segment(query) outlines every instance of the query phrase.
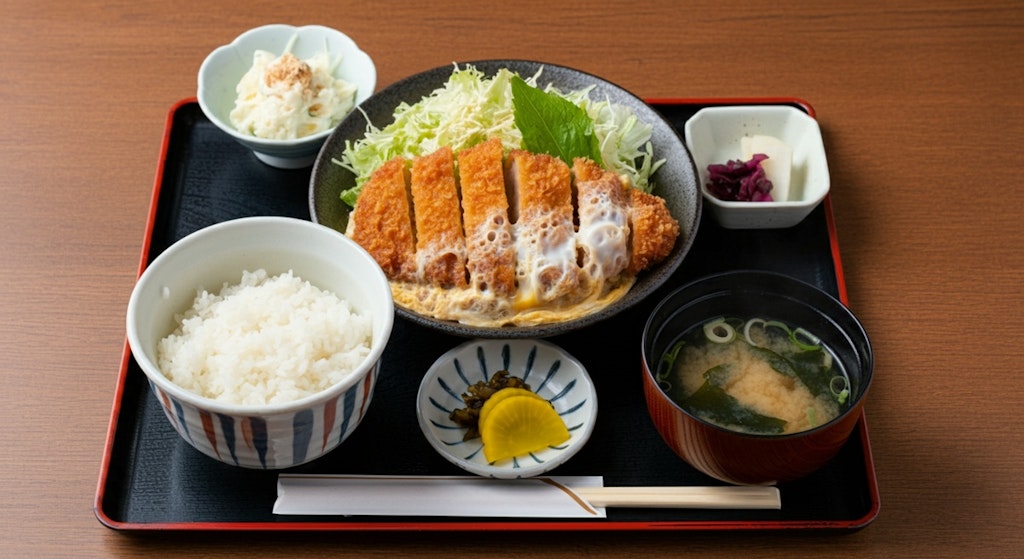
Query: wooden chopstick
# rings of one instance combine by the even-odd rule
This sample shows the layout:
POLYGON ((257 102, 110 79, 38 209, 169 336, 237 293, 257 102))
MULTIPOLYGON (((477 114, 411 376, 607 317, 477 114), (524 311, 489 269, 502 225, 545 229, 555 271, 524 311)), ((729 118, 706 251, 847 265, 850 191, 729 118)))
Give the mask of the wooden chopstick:
POLYGON ((666 486, 664 487, 577 487, 572 489, 576 494, 585 499, 593 506, 598 507, 687 508, 720 509, 781 509, 781 497, 777 487, 767 486, 666 486))

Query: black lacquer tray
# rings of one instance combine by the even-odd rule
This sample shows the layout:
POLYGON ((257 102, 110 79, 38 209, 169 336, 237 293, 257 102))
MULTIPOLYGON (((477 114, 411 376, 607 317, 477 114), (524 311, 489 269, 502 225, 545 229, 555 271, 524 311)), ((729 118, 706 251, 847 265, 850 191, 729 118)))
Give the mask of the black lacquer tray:
MULTIPOLYGON (((879 513, 879 495, 864 417, 847 445, 825 468, 802 480, 781 485, 782 509, 774 511, 738 510, 608 509, 606 520, 504 519, 441 517, 302 517, 273 515, 277 472, 248 470, 221 464, 193 449, 174 432, 125 345, 95 501, 95 514, 104 525, 125 531, 302 530, 366 531, 383 530, 774 530, 789 529, 851 531, 869 524, 879 513)), ((550 339, 582 361, 597 386, 601 413, 588 445, 551 475, 601 475, 608 486, 720 484, 686 465, 661 440, 646 412, 641 383, 641 333, 647 316, 659 300, 686 281, 718 271, 745 268, 779 271, 819 286, 845 302, 846 296, 830 202, 829 197, 800 224, 790 229, 753 231, 723 230, 706 211, 695 244, 678 272, 663 288, 634 309, 607 322, 550 339)), ((178 103, 170 110, 139 268, 185 234, 224 220, 255 215, 280 215, 309 219, 308 190, 310 169, 282 170, 266 166, 207 120, 193 98, 178 103)), ((288 471, 302 473, 413 475, 461 475, 465 473, 437 454, 423 437, 415 416, 415 400, 421 377, 437 357, 463 340, 398 319, 383 359, 381 375, 368 415, 355 433, 330 455, 288 471)), ((812 113, 810 105, 795 99, 672 100, 649 100, 680 132, 686 120, 703 106, 741 103, 790 104, 812 113)))

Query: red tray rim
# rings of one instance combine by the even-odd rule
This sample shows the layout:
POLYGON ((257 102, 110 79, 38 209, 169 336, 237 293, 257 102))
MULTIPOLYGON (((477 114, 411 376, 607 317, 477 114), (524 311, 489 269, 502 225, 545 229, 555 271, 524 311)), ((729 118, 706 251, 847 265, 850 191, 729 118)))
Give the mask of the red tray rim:
MULTIPOLYGON (((880 498, 865 414, 861 412, 856 431, 861 442, 871 507, 859 518, 845 520, 757 521, 666 521, 550 522, 543 519, 529 522, 485 521, 422 522, 408 521, 324 522, 294 521, 270 522, 133 522, 116 520, 107 514, 103 506, 125 383, 131 359, 131 351, 125 339, 93 506, 97 519, 106 527, 119 531, 270 531, 283 532, 306 531, 360 531, 364 532, 399 531, 467 531, 488 530, 521 531, 712 531, 857 530, 870 524, 880 512, 880 498)), ((137 278, 145 270, 156 218, 175 114, 183 107, 197 102, 196 97, 187 97, 173 104, 167 113, 137 272, 137 278)), ((815 118, 814 108, 803 99, 794 97, 745 97, 699 98, 670 97, 666 98, 645 98, 646 103, 668 105, 681 104, 718 105, 760 104, 796 104, 815 118)), ((849 305, 830 194, 823 201, 840 302, 849 305)))

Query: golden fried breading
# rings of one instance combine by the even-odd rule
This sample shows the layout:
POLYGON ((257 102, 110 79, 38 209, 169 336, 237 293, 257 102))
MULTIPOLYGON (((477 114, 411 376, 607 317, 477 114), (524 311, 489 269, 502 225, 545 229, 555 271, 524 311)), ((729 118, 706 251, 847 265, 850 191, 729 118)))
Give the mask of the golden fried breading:
POLYGON ((572 170, 577 183, 581 181, 588 181, 600 179, 609 175, 616 176, 613 172, 606 170, 594 161, 587 158, 574 158, 572 170))
POLYGON ((503 148, 499 138, 493 138, 472 148, 464 150, 458 154, 459 181, 461 185, 463 220, 467 250, 467 266, 472 284, 481 291, 491 291, 503 298, 512 296, 515 291, 515 264, 516 258, 512 227, 508 214, 509 203, 506 194, 503 171, 503 148))
POLYGON ((416 276, 415 247, 411 209, 405 174, 405 160, 399 156, 383 164, 365 183, 356 207, 350 216, 350 237, 370 253, 390 279, 405 281, 414 281, 416 276))
POLYGON ((549 301, 575 293, 579 286, 573 214, 571 175, 569 167, 559 159, 546 154, 536 154, 521 150, 512 150, 506 164, 507 185, 510 191, 510 205, 514 210, 518 234, 517 245, 518 250, 517 271, 520 305, 529 305, 549 301))
POLYGON ((416 257, 419 277, 431 284, 445 288, 466 286, 466 246, 462 228, 461 209, 454 171, 454 162, 451 146, 445 146, 428 155, 414 159, 410 177, 410 187, 413 203, 416 237, 416 257))
POLYGON ((373 256, 390 280, 396 305, 435 318, 482 326, 536 325, 577 318, 609 305, 629 291, 639 275, 670 256, 681 231, 663 199, 632 188, 626 178, 587 159, 576 159, 571 166, 556 157, 515 149, 505 157, 502 141, 494 138, 455 154, 450 147, 408 161, 399 157, 385 163, 364 185, 345 233, 373 256))
POLYGON ((553 212, 560 216, 568 216, 571 220, 573 209, 571 191, 571 175, 568 166, 560 160, 547 154, 536 154, 523 150, 513 150, 509 155, 506 167, 515 196, 510 196, 510 201, 517 212, 517 221, 523 218, 525 213, 542 213, 553 212))
POLYGON ((634 275, 660 262, 670 254, 680 231, 679 223, 672 217, 663 198, 635 189, 631 189, 631 219, 630 224, 632 232, 631 239, 631 259, 626 273, 634 275))

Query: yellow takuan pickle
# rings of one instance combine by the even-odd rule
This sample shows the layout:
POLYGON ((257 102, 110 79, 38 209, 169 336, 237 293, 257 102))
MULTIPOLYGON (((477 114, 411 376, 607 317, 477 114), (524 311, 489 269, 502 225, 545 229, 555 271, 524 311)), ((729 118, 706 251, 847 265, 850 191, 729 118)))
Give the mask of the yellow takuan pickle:
POLYGON ((570 437, 570 433, 561 418, 549 402, 541 398, 519 395, 514 395, 503 399, 489 411, 486 422, 481 422, 480 431, 485 458, 491 463, 521 455, 566 442, 570 437))

